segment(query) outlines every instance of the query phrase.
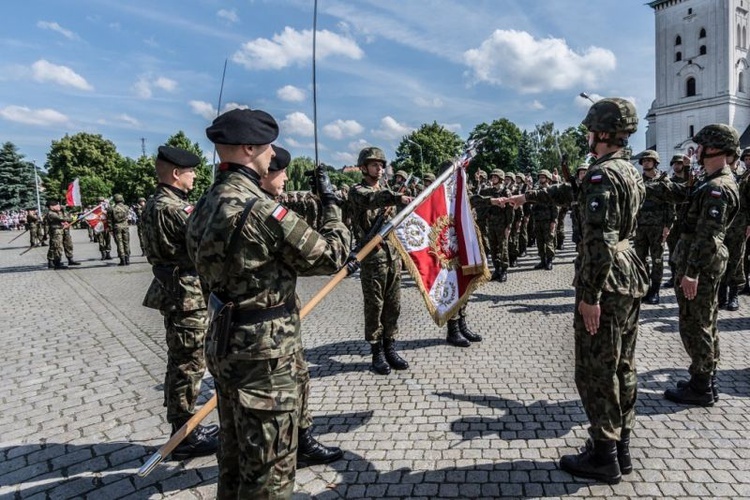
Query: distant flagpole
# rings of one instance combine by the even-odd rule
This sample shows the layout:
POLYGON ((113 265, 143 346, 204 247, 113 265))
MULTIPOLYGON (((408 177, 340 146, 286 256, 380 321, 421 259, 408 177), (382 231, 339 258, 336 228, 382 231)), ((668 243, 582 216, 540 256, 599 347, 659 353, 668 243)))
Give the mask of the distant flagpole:
POLYGON ((314 5, 313 35, 312 68, 313 98, 313 112, 314 134, 315 167, 319 165, 318 141, 317 110, 317 95, 316 72, 316 46, 317 24, 317 13, 318 1, 315 0, 314 5))
MULTIPOLYGON (((224 86, 228 59, 225 58, 221 82, 220 90, 217 107, 217 112, 216 116, 218 117, 221 112, 221 106, 223 94, 223 90, 224 86)), ((215 144, 213 149, 212 164, 212 183, 214 179, 216 171, 216 149, 215 144)))
POLYGON ((35 160, 32 160, 32 166, 34 175, 36 191, 37 207, 37 212, 40 218, 41 216, 41 208, 39 188, 39 179, 35 160))

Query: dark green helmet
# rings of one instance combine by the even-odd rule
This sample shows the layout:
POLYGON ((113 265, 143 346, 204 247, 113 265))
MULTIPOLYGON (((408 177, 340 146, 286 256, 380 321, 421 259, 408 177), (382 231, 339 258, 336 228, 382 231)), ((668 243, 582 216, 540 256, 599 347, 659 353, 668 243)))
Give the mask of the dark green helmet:
POLYGON ((697 144, 701 145, 705 148, 715 148, 727 153, 734 153, 739 146, 739 136, 736 130, 731 126, 724 124, 712 124, 704 127, 693 137, 693 141, 697 144))
POLYGON ((613 133, 618 133, 622 132, 632 134, 637 131, 638 118, 636 109, 632 102, 626 100, 621 98, 605 98, 598 101, 592 105, 582 123, 589 131, 613 133))
POLYGON ((398 170, 397 172, 396 170, 395 176, 401 176, 405 181, 408 177, 408 174, 403 170, 398 170))
POLYGON ((657 166, 660 162, 660 158, 658 152, 657 152, 653 150, 645 150, 640 156, 638 161, 640 165, 644 159, 652 159, 655 163, 657 166))
POLYGON ((424 176, 424 181, 429 182, 434 182, 436 179, 435 175, 432 173, 426 173, 424 176))
POLYGON ((113 198, 114 202, 117 203, 122 203, 124 202, 124 198, 123 195, 119 194, 115 194, 113 198))
POLYGON ((500 169, 493 169, 490 173, 490 177, 495 176, 496 176, 501 180, 503 180, 505 176, 504 172, 500 169))
POLYGON ((357 162, 358 166, 363 166, 370 160, 378 160, 383 162, 387 162, 385 155, 382 149, 375 147, 366 147, 360 151, 357 162))
POLYGON ((750 156, 750 148, 746 148, 741 152, 740 159, 743 160, 746 156, 750 156))
POLYGON ((545 169, 543 169, 538 172, 538 176, 545 176, 548 180, 552 180, 552 174, 549 170, 545 169))
POLYGON ((684 162, 684 158, 683 155, 673 155, 672 159, 670 161, 670 166, 676 163, 682 163, 684 162))

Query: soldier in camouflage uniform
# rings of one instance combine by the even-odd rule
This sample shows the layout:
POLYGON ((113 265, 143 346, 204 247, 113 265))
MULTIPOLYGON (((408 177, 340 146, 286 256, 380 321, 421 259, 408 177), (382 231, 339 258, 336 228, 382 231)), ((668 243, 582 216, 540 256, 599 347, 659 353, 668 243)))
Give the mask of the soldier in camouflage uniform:
MULTIPOLYGON (((669 252, 669 258, 668 262, 671 273, 670 277, 662 286, 666 288, 674 288, 675 267, 672 259, 676 245, 679 240, 681 232, 680 229, 684 224, 685 204, 681 203, 676 204, 672 203, 673 208, 674 218, 672 225, 673 229, 669 233, 666 241, 669 252)), ((689 159, 682 155, 674 155, 670 161, 670 165, 673 171, 670 181, 677 184, 683 184, 687 183, 687 175, 686 171, 689 167, 689 159)))
POLYGON ((563 456, 560 467, 574 475, 612 483, 620 482, 622 475, 632 471, 629 447, 630 434, 634 425, 637 382, 634 357, 641 297, 647 292, 648 280, 645 268, 628 241, 635 231, 637 213, 645 197, 645 188, 642 178, 630 162, 626 147, 628 138, 637 129, 638 117, 633 104, 620 98, 604 98, 592 105, 583 123, 587 127, 590 149, 598 158, 589 168, 583 181, 577 188, 569 184, 561 184, 515 197, 511 202, 539 201, 564 205, 576 199, 581 207, 582 239, 575 280, 576 292, 575 330, 576 384, 591 425, 588 431, 591 437, 581 454, 563 456))
MULTIPOLYGON (((199 157, 185 150, 168 146, 160 146, 155 165, 159 183, 154 194, 142 210, 143 242, 154 276, 143 302, 143 306, 159 310, 163 317, 166 331, 167 365, 164 386, 164 404, 167 409, 167 420, 172 426, 172 435, 193 416, 205 369, 204 343, 208 321, 203 290, 194 265, 188 258, 185 239, 188 218, 194 207, 187 198, 195 179, 195 168, 200 162, 199 157)), ((177 459, 213 454, 218 448, 218 426, 199 426, 171 453, 177 459)))
MULTIPOLYGON (((473 205, 473 209, 475 216, 475 220, 480 231, 479 236, 481 239, 486 255, 491 255, 488 235, 487 216, 490 206, 488 205, 479 206, 473 205)), ((487 173, 479 168, 475 174, 475 179, 476 183, 470 193, 472 195, 477 195, 483 190, 491 186, 487 181, 487 173)))
MULTIPOLYGON (((389 374, 392 368, 398 370, 408 369, 409 364, 395 351, 395 341, 398 334, 398 320, 400 313, 400 292, 402 261, 395 247, 388 241, 384 241, 362 261, 360 274, 364 303, 365 340, 370 344, 372 356, 372 367, 375 372, 385 375, 389 374)), ((386 158, 382 150, 376 147, 366 147, 360 151, 357 164, 363 175, 363 181, 350 189, 349 196, 353 212, 353 223, 357 239, 360 244, 364 243, 376 221, 387 222, 392 216, 389 207, 408 204, 412 199, 408 196, 379 186, 386 166, 386 158)))
POLYGON ((105 198, 101 197, 98 201, 102 208, 102 212, 99 218, 103 225, 102 230, 97 234, 97 238, 100 254, 101 252, 101 260, 111 260, 111 231, 112 229, 108 223, 107 216, 109 205, 105 198))
POLYGON ((129 208, 125 205, 123 196, 120 194, 115 194, 113 198, 115 205, 109 207, 107 214, 109 226, 114 236, 119 260, 119 266, 129 265, 130 247, 130 239, 128 218, 129 208))
POLYGON ((715 374, 719 358, 719 338, 717 324, 719 282, 727 267, 728 251, 724 243, 726 232, 740 208, 739 190, 727 162, 727 156, 734 156, 739 145, 739 136, 734 128, 723 124, 714 124, 702 128, 692 140, 698 145, 697 155, 706 175, 696 182, 688 182, 686 186, 674 184, 665 179, 659 185, 649 186, 662 198, 678 202, 687 200, 688 206, 673 260, 676 267, 675 291, 679 308, 679 325, 682 342, 692 361, 689 370, 691 377, 688 381, 679 381, 676 388, 669 388, 664 394, 667 399, 683 404, 712 406, 718 398, 715 374))
POLYGON ((47 256, 48 262, 48 268, 53 268, 57 270, 67 268, 62 264, 63 246, 63 233, 65 228, 69 226, 72 219, 64 213, 58 200, 47 200, 48 212, 45 217, 45 222, 49 230, 50 243, 47 256))
POLYGON ((142 225, 143 214, 146 204, 146 198, 140 197, 136 206, 137 232, 138 237, 141 250, 141 256, 145 256, 145 249, 143 239, 143 223, 142 225))
POLYGON ((207 136, 214 143, 221 162, 214 183, 198 203, 189 220, 187 238, 188 253, 211 293, 209 298, 212 320, 206 347, 207 364, 214 378, 218 399, 221 445, 219 456, 218 498, 291 498, 294 488, 297 456, 301 455, 310 462, 328 462, 342 457, 341 449, 324 447, 313 438, 310 427, 303 427, 300 416, 309 390, 309 372, 304 359, 300 328, 299 300, 295 293, 297 274, 314 275, 334 273, 345 264, 350 248, 350 236, 340 219, 340 214, 328 175, 322 167, 317 170, 316 181, 325 212, 319 234, 300 217, 275 201, 261 186, 283 184, 284 170, 271 164, 275 154, 270 144, 278 135, 278 126, 272 116, 260 110, 236 109, 220 115, 207 130, 207 136))
POLYGON ((485 188, 477 195, 473 195, 470 200, 473 207, 486 214, 487 223, 487 237, 489 245, 489 254, 493 263, 494 271, 491 279, 501 282, 507 282, 507 270, 509 266, 509 238, 514 216, 514 208, 508 207, 491 206, 491 198, 506 197, 510 194, 503 181, 505 177, 504 172, 499 169, 493 169, 490 174, 490 186, 485 188))
MULTIPOLYGON (((670 203, 660 202, 647 190, 646 199, 638 214, 636 235, 634 241, 635 250, 642 262, 647 265, 647 256, 651 258, 650 276, 651 280, 649 289, 643 300, 648 304, 655 305, 660 303, 659 292, 663 275, 663 263, 664 243, 670 231, 674 217, 674 205, 670 203)), ((656 181, 658 175, 659 155, 655 150, 647 150, 640 154, 639 162, 643 170, 643 176, 645 185, 656 181)))
MULTIPOLYGON (((558 210, 558 206, 548 203, 542 202, 540 203, 534 203, 531 207, 531 211, 533 215, 535 232, 535 236, 540 262, 533 269, 541 269, 552 270, 552 264, 555 254, 555 229, 557 224, 558 210)), ((552 175, 549 170, 543 169, 538 174, 539 189, 544 189, 550 186, 552 175)))
MULTIPOLYGON (((509 267, 517 267, 517 260, 520 254, 519 247, 520 229, 523 217, 523 207, 518 207, 513 212, 513 221, 511 225, 511 229, 508 240, 509 267)), ((512 195, 519 194, 520 192, 520 187, 515 182, 515 172, 506 171, 504 180, 505 182, 505 186, 512 195)))
MULTIPOLYGON (((81 265, 79 261, 75 261, 73 254, 74 250, 72 238, 71 233, 71 224, 63 226, 63 245, 64 253, 67 259, 69 266, 77 266, 81 265)), ((74 218, 68 215, 63 207, 63 212, 66 217, 72 222, 74 218)))
MULTIPOLYGON (((740 186, 741 198, 745 197, 743 191, 750 188, 750 178, 748 177, 750 174, 750 148, 746 148, 742 152, 740 160, 744 163, 744 167, 745 171, 742 177, 740 186)), ((738 294, 745 295, 750 295, 750 245, 746 244, 745 249, 745 253, 743 259, 743 270, 744 286, 738 294)), ((748 227, 746 230, 746 237, 750 239, 750 212, 748 215, 748 227)))
POLYGON ((30 247, 36 247, 40 246, 42 234, 41 227, 41 221, 34 207, 27 208, 26 225, 26 229, 28 230, 30 238, 30 247))
MULTIPOLYGON (((524 257, 527 255, 528 241, 528 225, 530 217, 530 207, 524 204, 521 208, 520 222, 518 230, 518 257, 524 257)), ((518 189, 518 194, 523 194, 529 189, 525 181, 525 176, 519 172, 516 176, 516 185, 518 189)))

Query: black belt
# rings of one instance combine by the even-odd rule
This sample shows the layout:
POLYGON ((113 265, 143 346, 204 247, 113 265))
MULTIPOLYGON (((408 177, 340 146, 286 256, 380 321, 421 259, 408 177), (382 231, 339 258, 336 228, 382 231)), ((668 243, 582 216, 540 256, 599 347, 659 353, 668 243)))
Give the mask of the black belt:
POLYGON ((234 323, 249 324, 253 324, 271 321, 277 319, 291 315, 297 307, 293 298, 285 302, 278 305, 263 309, 235 309, 232 314, 232 320, 234 323))

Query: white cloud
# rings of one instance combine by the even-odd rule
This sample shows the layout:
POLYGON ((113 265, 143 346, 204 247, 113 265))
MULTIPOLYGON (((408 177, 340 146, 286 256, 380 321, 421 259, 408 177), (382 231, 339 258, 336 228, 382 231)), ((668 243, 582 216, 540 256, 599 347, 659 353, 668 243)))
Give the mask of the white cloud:
MULTIPOLYGON (((285 27, 283 33, 274 35, 272 40, 260 38, 247 42, 232 56, 232 60, 250 69, 281 69, 295 64, 302 65, 311 62, 312 46, 312 30, 297 31, 290 27, 285 27)), ((357 60, 362 58, 364 54, 355 41, 349 38, 341 36, 326 30, 318 31, 316 43, 317 59, 322 60, 327 57, 337 55, 357 60)))
MULTIPOLYGON (((579 108, 587 110, 591 107, 592 101, 596 102, 606 97, 596 93, 588 93, 590 100, 579 95, 574 98, 574 104, 578 106, 579 108)), ((622 98, 631 102, 637 106, 637 99, 632 96, 626 96, 622 98)))
POLYGON ((279 89, 278 89, 276 93, 278 98, 284 101, 291 102, 301 102, 306 98, 306 94, 303 90, 291 85, 287 85, 279 89))
POLYGON ((215 109, 210 103, 203 101, 196 100, 192 100, 188 103, 193 113, 199 115, 208 120, 213 120, 217 115, 216 107, 215 109))
POLYGON ((335 152, 332 157, 339 162, 344 165, 356 165, 358 157, 358 153, 342 152, 335 152))
POLYGON ((230 110, 235 109, 249 109, 249 106, 242 104, 234 102, 229 102, 224 105, 222 109, 222 113, 224 113, 230 110))
POLYGON ((314 125, 311 119, 301 112, 295 112, 287 115, 280 125, 280 130, 283 135, 302 136, 309 137, 314 135, 314 125))
POLYGON ((94 88, 84 78, 68 67, 60 65, 55 65, 43 59, 35 62, 31 67, 33 79, 38 82, 50 82, 83 90, 91 91, 94 88))
POLYGON ((54 31, 60 34, 69 39, 74 40, 80 38, 75 33, 62 27, 56 22, 42 21, 38 21, 36 26, 39 28, 54 31))
POLYGON ((122 114, 121 114, 116 117, 119 121, 124 122, 124 123, 134 127, 138 127, 140 126, 140 122, 136 119, 124 113, 122 114))
POLYGON ((354 151, 358 152, 365 147, 370 145, 370 143, 364 139, 359 139, 357 140, 349 143, 347 146, 350 151, 354 151))
POLYGON ((236 23, 239 21, 239 17, 234 9, 229 10, 225 9, 222 9, 217 12, 218 17, 227 21, 230 23, 236 23))
POLYGON ((399 139, 404 136, 407 135, 415 129, 399 123, 395 119, 390 116, 386 116, 381 121, 381 129, 372 131, 373 135, 388 140, 392 140, 399 139))
POLYGON ((443 107, 444 103, 441 98, 435 98, 429 99, 421 96, 417 96, 414 100, 414 102, 417 106, 425 108, 439 108, 443 107))
MULTIPOLYGON (((314 142, 305 143, 300 141, 298 141, 292 138, 288 138, 284 141, 289 148, 300 149, 314 151, 315 147, 314 142)), ((319 151, 327 149, 323 145, 319 145, 319 151)), ((296 156, 293 152, 293 156, 296 156)))
POLYGON ((55 110, 47 108, 34 110, 27 107, 11 105, 0 109, 0 117, 9 121, 31 125, 56 125, 68 123, 69 120, 67 116, 55 110))
POLYGON ((451 123, 449 124, 442 124, 440 125, 446 129, 446 130, 457 133, 461 131, 463 126, 459 123, 451 123))
POLYGON ((177 87, 177 81, 164 77, 159 77, 155 78, 148 75, 144 75, 139 78, 137 82, 133 85, 133 89, 137 96, 144 99, 152 98, 154 88, 163 90, 167 92, 173 92, 177 87))
POLYGON ((568 46, 565 40, 553 38, 535 39, 527 32, 512 30, 497 30, 478 47, 464 52, 464 62, 471 68, 471 72, 476 81, 513 88, 522 93, 533 93, 574 88, 597 87, 604 76, 616 68, 616 56, 609 50, 593 46, 578 54, 568 46))
POLYGON ((343 120, 339 119, 324 126, 322 131, 329 137, 338 140, 360 134, 364 131, 364 127, 354 120, 343 120))
POLYGON ((533 110, 541 110, 545 109, 545 106, 539 100, 535 100, 530 104, 530 108, 533 110))

